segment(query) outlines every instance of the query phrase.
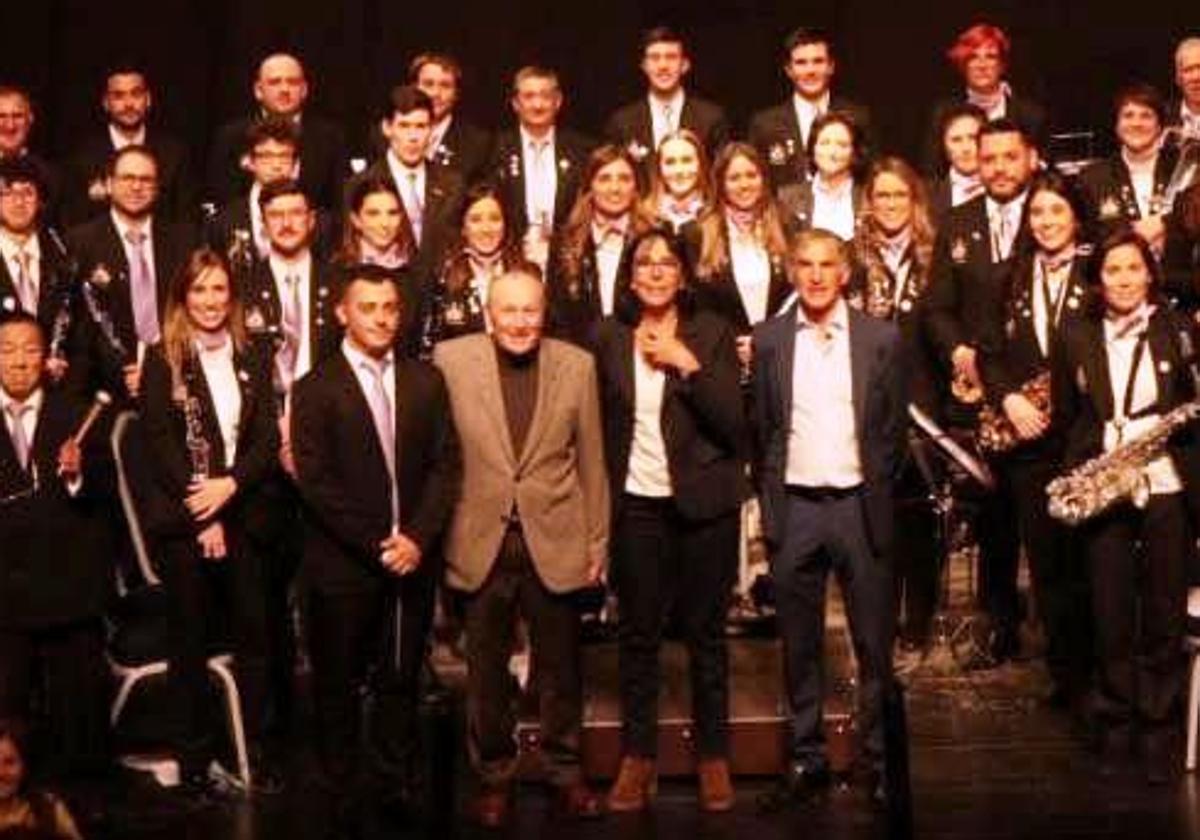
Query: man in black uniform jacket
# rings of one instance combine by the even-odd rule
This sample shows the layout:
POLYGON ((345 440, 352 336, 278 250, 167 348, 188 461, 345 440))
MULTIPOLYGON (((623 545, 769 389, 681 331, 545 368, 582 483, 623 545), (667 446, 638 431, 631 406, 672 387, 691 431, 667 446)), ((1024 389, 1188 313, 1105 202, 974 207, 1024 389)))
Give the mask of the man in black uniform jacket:
POLYGON ((214 140, 208 166, 207 199, 219 205, 247 192, 250 186, 248 175, 241 164, 248 122, 263 116, 281 116, 294 121, 301 136, 300 166, 297 177, 316 206, 328 209, 337 208, 342 183, 348 172, 345 156, 345 139, 340 127, 315 115, 303 113, 309 90, 303 67, 298 59, 283 52, 267 56, 260 64, 254 86, 254 93, 261 113, 231 121, 220 128, 214 140))
POLYGON ((155 344, 161 337, 161 327, 170 281, 186 260, 197 239, 192 226, 159 219, 156 213, 159 168, 154 153, 144 146, 127 146, 112 157, 105 186, 110 196, 110 211, 68 231, 67 239, 72 254, 78 262, 83 278, 81 292, 89 303, 90 334, 89 363, 95 385, 135 398, 139 392, 141 353, 137 347, 155 344))
MULTIPOLYGON (((982 341, 987 334, 993 307, 1001 304, 1013 256, 1023 248, 1018 241, 1028 182, 1037 167, 1038 153, 1021 125, 1002 118, 988 123, 981 131, 978 139, 980 175, 986 193, 950 210, 935 243, 927 305, 926 329, 942 375, 953 384, 944 416, 951 425, 972 430, 977 424, 977 412, 983 395, 977 355, 982 341)), ((993 624, 991 655, 1000 662, 1017 653, 1018 600, 1017 583, 1018 539, 1013 509, 1002 486, 982 504, 977 529, 981 551, 980 596, 993 624)))
POLYGON ((684 128, 693 131, 703 142, 711 160, 729 138, 729 127, 723 109, 716 103, 685 93, 683 81, 692 66, 682 36, 668 27, 657 27, 646 32, 642 39, 641 69, 649 83, 646 98, 625 105, 612 114, 607 123, 605 133, 610 141, 626 148, 642 168, 643 178, 649 175, 648 167, 663 137, 684 128))
POLYGON ((491 138, 488 132, 465 120, 457 110, 462 88, 462 67, 454 57, 443 53, 424 53, 413 59, 409 66, 410 82, 431 98, 433 106, 433 125, 426 156, 429 162, 457 169, 462 174, 465 184, 470 185, 481 179, 485 174, 491 150, 491 138))
POLYGON ((786 185, 806 181, 810 164, 806 152, 810 128, 815 118, 829 111, 841 112, 850 116, 869 146, 869 113, 864 106, 831 93, 830 87, 836 68, 831 37, 818 29, 800 28, 790 34, 783 45, 782 67, 793 87, 793 96, 783 103, 756 113, 749 123, 748 138, 767 162, 773 187, 777 191, 786 185))
POLYGON ((71 224, 82 223, 108 209, 107 172, 110 159, 116 151, 130 145, 145 146, 153 151, 160 167, 157 212, 161 218, 177 221, 194 221, 198 209, 188 150, 181 141, 148 121, 153 99, 145 71, 135 65, 119 65, 108 71, 100 104, 106 118, 104 126, 85 139, 69 160, 63 210, 64 219, 71 224))
POLYGON ((317 712, 318 748, 323 768, 339 794, 351 793, 361 767, 357 686, 369 678, 375 701, 371 729, 373 787, 387 805, 411 797, 415 767, 417 690, 438 576, 437 547, 459 494, 462 471, 458 441, 441 373, 425 363, 400 357, 392 350, 400 322, 400 297, 391 274, 378 267, 362 267, 347 278, 336 312, 346 332, 341 349, 295 386, 291 425, 298 486, 306 506, 303 575, 308 596, 308 626, 317 712))
POLYGON ((62 189, 62 177, 58 167, 29 149, 29 141, 35 118, 32 100, 27 90, 17 86, 0 84, 0 161, 23 159, 34 168, 43 187, 44 218, 51 223, 58 220, 62 189))
POLYGON ((34 711, 30 700, 36 686, 42 686, 46 722, 44 751, 53 774, 61 777, 103 770, 108 725, 105 692, 103 616, 110 583, 106 561, 108 482, 102 435, 93 431, 86 441, 87 457, 73 437, 83 414, 63 392, 44 387, 42 376, 45 350, 44 334, 35 317, 25 312, 7 313, 0 323, 0 543, 5 547, 0 554, 0 716, 26 718, 34 711))

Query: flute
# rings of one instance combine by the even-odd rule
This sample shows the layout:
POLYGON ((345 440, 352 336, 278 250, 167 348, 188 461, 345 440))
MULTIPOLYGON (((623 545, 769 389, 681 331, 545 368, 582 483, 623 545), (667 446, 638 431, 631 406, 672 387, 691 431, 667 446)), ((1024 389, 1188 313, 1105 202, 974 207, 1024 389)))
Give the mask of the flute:
POLYGON ((70 439, 77 445, 81 445, 93 425, 106 408, 110 406, 113 401, 111 396, 107 391, 99 390, 95 393, 93 402, 82 422, 70 439))

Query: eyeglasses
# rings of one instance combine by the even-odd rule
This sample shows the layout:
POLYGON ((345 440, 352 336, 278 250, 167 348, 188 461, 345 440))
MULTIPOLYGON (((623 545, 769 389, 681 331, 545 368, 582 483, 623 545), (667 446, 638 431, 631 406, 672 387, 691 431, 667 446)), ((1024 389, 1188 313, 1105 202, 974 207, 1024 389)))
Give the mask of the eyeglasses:
POLYGON ((16 201, 33 201, 37 199, 38 195, 37 188, 28 184, 22 184, 0 189, 0 199, 6 199, 16 201))

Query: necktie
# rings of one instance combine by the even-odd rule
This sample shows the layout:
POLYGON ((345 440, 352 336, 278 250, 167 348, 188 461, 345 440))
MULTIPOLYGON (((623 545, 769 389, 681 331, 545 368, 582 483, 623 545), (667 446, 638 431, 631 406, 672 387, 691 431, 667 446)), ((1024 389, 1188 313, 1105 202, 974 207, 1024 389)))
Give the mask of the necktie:
POLYGON ((369 374, 370 382, 366 395, 391 482, 391 504, 393 524, 398 525, 398 497, 396 489, 395 454, 395 425, 393 409, 387 395, 384 383, 385 364, 365 361, 361 363, 363 370, 369 374))
POLYGON ((532 152, 533 164, 532 179, 526 184, 527 194, 531 196, 529 219, 541 221, 543 225, 553 216, 553 193, 548 184, 552 168, 547 164, 551 157, 549 141, 535 142, 530 143, 532 152))
POLYGON ((404 199, 415 243, 419 246, 422 234, 422 219, 423 213, 422 198, 418 189, 417 182, 418 173, 410 170, 407 174, 405 187, 406 193, 404 199))
POLYGON ((300 280, 296 274, 287 274, 284 283, 285 288, 281 303, 281 328, 283 335, 283 344, 276 355, 280 391, 285 393, 289 390, 295 374, 296 363, 299 357, 299 352, 302 335, 302 304, 300 298, 300 280))
POLYGON ((1010 216, 1011 208, 1007 205, 998 209, 997 213, 996 236, 996 261, 1002 261, 1008 258, 1011 248, 1013 227, 1010 216))
POLYGON ((26 413, 32 410, 32 406, 14 401, 8 404, 7 410, 12 420, 12 431, 11 438, 17 458, 22 470, 28 471, 29 451, 29 441, 27 437, 23 418, 26 413))
POLYGON ((157 292, 154 277, 150 269, 145 252, 146 232, 132 229, 126 231, 125 238, 129 244, 132 252, 130 262, 130 281, 135 330, 139 340, 148 345, 156 343, 161 335, 158 319, 157 292))
POLYGON ((31 254, 23 247, 18 250, 16 255, 17 263, 16 291, 22 307, 27 313, 37 315, 37 293, 31 271, 31 254))

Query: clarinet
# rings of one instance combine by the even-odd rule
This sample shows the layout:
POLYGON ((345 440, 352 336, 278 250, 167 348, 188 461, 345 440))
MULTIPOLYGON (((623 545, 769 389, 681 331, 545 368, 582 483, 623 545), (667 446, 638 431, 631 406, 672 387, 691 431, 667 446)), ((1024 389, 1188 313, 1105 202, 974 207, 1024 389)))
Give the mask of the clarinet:
POLYGON ((90 316, 108 345, 111 353, 117 357, 119 367, 123 366, 129 354, 123 342, 117 334, 111 315, 98 299, 96 293, 94 285, 90 283, 82 283, 81 288, 84 302, 90 316))
POLYGON ((48 350, 50 359, 60 360, 65 358, 65 343, 72 324, 72 305, 79 272, 79 262, 69 251, 54 226, 46 226, 46 233, 62 261, 66 277, 65 282, 57 284, 56 290, 59 294, 59 300, 51 326, 48 350))
POLYGON ((202 420, 200 401, 188 384, 189 376, 184 376, 182 405, 185 422, 185 444, 188 452, 191 469, 191 478, 193 482, 205 480, 211 476, 211 447, 205 435, 202 420))

